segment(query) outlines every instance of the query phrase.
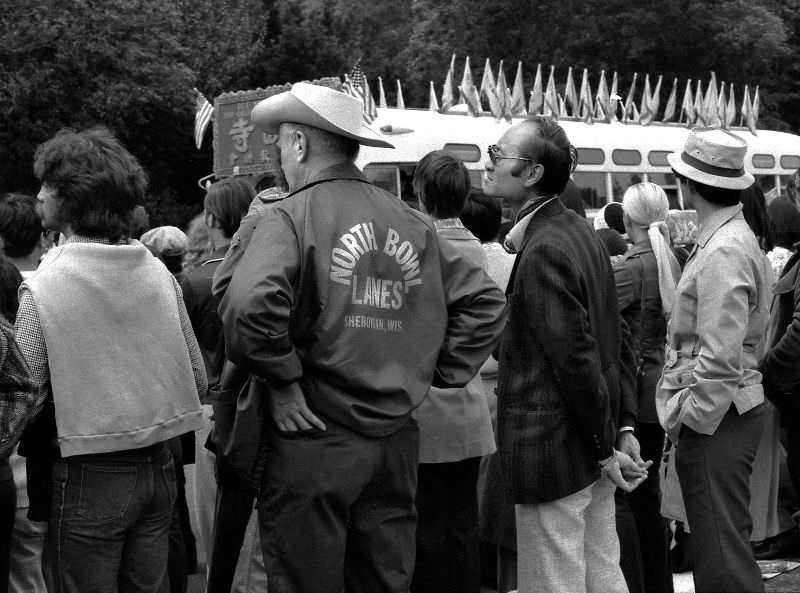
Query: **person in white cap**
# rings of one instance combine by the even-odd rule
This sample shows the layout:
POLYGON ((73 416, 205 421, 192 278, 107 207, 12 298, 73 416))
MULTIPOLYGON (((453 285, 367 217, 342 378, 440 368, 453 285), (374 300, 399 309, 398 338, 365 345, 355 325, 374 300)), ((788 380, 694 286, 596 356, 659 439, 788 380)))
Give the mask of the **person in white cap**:
POLYGON ((699 128, 691 132, 682 151, 667 156, 678 180, 686 203, 697 210, 699 225, 695 248, 690 255, 678 285, 669 326, 664 368, 656 395, 659 420, 676 447, 675 460, 693 540, 695 590, 699 592, 720 591, 764 591, 761 574, 751 552, 749 537, 752 526, 749 510, 749 479, 763 426, 764 398, 757 349, 764 337, 769 315, 770 274, 757 240, 743 217, 739 193, 755 181, 742 167, 748 144, 740 137, 724 130, 699 128))
POLYGON ((416 514, 414 503, 419 448, 417 422, 410 416, 431 387, 464 387, 491 352, 502 328, 505 297, 481 268, 439 238, 430 219, 383 190, 368 183, 353 163, 360 145, 392 147, 364 123, 361 101, 326 87, 297 82, 291 90, 263 100, 253 109, 252 120, 266 133, 278 134, 279 159, 291 193, 264 211, 225 291, 220 304, 228 358, 263 383, 269 394, 268 455, 258 509, 270 593, 407 592, 413 570, 416 514))

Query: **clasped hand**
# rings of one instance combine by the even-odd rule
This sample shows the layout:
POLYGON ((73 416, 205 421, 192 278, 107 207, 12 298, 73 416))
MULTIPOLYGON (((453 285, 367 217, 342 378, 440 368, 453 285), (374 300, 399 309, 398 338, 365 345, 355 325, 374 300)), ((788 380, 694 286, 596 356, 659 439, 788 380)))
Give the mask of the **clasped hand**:
POLYGON ((618 449, 612 457, 616 456, 618 466, 604 473, 610 481, 627 492, 631 492, 647 478, 649 467, 653 464, 652 460, 645 462, 640 455, 639 443, 632 433, 628 432, 621 434, 617 444, 618 449))

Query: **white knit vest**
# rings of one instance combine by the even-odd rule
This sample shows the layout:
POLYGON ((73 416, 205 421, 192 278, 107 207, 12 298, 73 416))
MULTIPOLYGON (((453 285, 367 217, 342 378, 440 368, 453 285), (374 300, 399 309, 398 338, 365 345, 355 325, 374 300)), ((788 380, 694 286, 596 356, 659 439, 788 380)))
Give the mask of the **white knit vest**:
POLYGON ((181 329, 174 281, 164 266, 139 242, 127 245, 107 245, 91 243, 69 243, 51 250, 36 273, 25 282, 35 301, 46 343, 60 451, 63 456, 117 451, 144 447, 199 428, 203 419, 187 346, 181 329))

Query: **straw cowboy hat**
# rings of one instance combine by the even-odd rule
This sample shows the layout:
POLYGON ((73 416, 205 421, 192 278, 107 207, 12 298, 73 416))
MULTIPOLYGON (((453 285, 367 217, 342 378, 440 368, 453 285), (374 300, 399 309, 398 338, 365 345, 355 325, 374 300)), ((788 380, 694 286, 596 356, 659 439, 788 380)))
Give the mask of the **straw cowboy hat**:
POLYGON ((739 136, 725 130, 714 128, 695 128, 690 133, 682 152, 674 152, 667 156, 669 163, 674 171, 687 178, 709 186, 738 190, 745 189, 754 183, 754 177, 745 171, 743 166, 747 148, 747 142, 739 136))
POLYGON ((266 132, 272 134, 278 134, 280 123, 294 123, 307 125, 356 140, 363 145, 378 147, 395 148, 391 143, 384 141, 380 135, 363 122, 363 104, 359 99, 327 87, 308 83, 296 83, 287 91, 262 100, 253 108, 251 116, 253 122, 266 132))

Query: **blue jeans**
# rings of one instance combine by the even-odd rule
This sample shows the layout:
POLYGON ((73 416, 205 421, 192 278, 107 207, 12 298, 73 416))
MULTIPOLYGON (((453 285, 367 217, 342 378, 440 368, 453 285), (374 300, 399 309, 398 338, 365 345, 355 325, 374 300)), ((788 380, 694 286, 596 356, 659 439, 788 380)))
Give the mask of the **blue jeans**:
POLYGON ((52 473, 53 490, 50 525, 45 542, 45 561, 49 567, 49 590, 53 593, 158 593, 167 574, 168 540, 172 510, 176 500, 176 480, 173 458, 165 442, 142 449, 72 457, 55 461, 52 473))

